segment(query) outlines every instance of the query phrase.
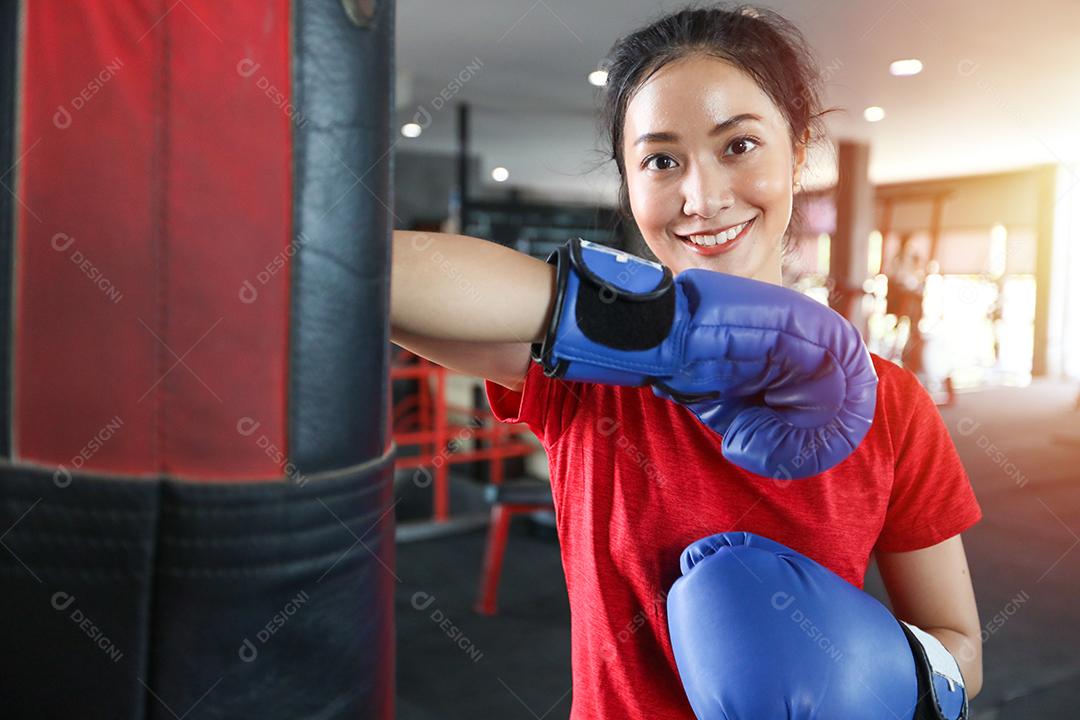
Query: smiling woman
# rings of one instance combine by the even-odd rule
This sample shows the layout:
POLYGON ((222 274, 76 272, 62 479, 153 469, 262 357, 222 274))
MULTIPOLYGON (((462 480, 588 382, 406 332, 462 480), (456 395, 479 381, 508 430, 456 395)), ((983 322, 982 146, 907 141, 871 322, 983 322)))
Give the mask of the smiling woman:
POLYGON ((767 10, 744 7, 722 14, 704 10, 676 14, 627 37, 613 48, 601 118, 612 158, 616 161, 620 177, 619 210, 636 222, 647 245, 656 258, 676 272, 689 267, 710 268, 778 284, 785 243, 800 220, 793 216, 793 193, 798 187, 810 144, 825 137, 820 82, 813 55, 797 28, 784 18, 767 10))
MULTIPOLYGON (((896 718, 966 718, 968 698, 980 691, 982 671, 977 609, 959 534, 982 514, 941 419, 913 375, 874 357, 880 380, 873 431, 844 465, 821 474, 812 494, 785 493, 767 518, 752 512, 771 490, 757 487, 754 501, 740 511, 731 507, 736 487, 721 480, 696 497, 692 525, 746 531, 756 528, 775 540, 788 535, 791 548, 777 546, 788 560, 801 550, 860 585, 870 552, 877 551, 898 616, 881 616, 881 624, 819 608, 809 620, 819 625, 837 619, 834 636, 845 633, 872 648, 870 662, 858 662, 855 644, 845 644, 846 661, 835 666, 803 645, 783 622, 748 599, 755 586, 733 569, 707 581, 689 573, 718 535, 688 546, 679 560, 683 576, 669 591, 668 637, 657 631, 653 658, 644 649, 637 665, 625 658, 619 667, 575 672, 575 712, 588 704, 587 716, 635 716, 628 702, 585 685, 638 687, 634 675, 657 677, 657 655, 672 645, 681 681, 697 717, 785 717, 795 705, 828 717, 877 716, 876 705, 886 696, 896 718), (718 630, 731 615, 722 605, 728 594, 747 619, 737 633, 718 630), (877 509, 857 510, 850 488, 870 479, 859 496, 877 509), (879 630, 896 640, 891 646, 866 640, 879 630), (892 435, 881 455, 870 449, 886 434, 892 435), (866 525, 864 512, 879 513, 879 521, 866 525), (761 663, 763 673, 752 673, 750 656, 761 663), (864 547, 852 566, 848 552, 864 547)), ((798 223, 792 212, 811 143, 825 138, 819 69, 801 32, 786 19, 767 9, 744 6, 676 11, 619 40, 609 54, 608 80, 600 119, 620 176, 619 207, 660 263, 681 279, 706 269, 780 285, 785 246, 798 223)), ((634 514, 635 538, 663 542, 664 533, 643 532, 645 512, 634 514)), ((822 607, 832 607, 849 588, 841 582, 822 607)), ((691 464, 683 461, 682 490, 690 491, 691 464)), ((852 602, 864 608, 870 599, 857 591, 852 602)), ((797 587, 800 603, 812 596, 804 584, 797 587)), ((722 468, 703 459, 716 480, 722 468)), ((615 601, 609 585, 603 594, 609 608, 615 601)), ((758 313, 748 308, 740 317, 748 322, 758 313)), ((653 587, 645 582, 636 594, 643 595, 653 587)), ((578 643, 603 644, 599 636, 578 643)), ((587 664, 575 653, 576 669, 587 664)), ((592 518, 608 527, 610 517, 592 518)))

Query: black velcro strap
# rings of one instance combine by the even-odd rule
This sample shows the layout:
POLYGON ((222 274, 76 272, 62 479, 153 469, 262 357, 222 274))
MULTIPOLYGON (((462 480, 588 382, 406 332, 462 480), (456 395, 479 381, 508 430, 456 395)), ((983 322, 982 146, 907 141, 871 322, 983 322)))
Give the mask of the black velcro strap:
POLYGON ((572 300, 574 304, 573 322, 584 336, 596 343, 618 351, 641 351, 656 347, 667 339, 675 320, 676 298, 673 277, 669 269, 631 257, 630 277, 621 287, 589 266, 583 249, 587 247, 597 265, 603 265, 603 261, 623 254, 574 238, 552 252, 547 261, 557 267, 554 308, 544 341, 532 344, 532 357, 544 367, 547 375, 561 377, 565 369, 562 363, 552 362, 552 351, 567 309, 565 304, 572 300), (571 275, 579 279, 576 296, 568 298, 571 275), (633 270, 643 270, 646 265, 653 265, 652 274, 635 274, 633 270))
POLYGON ((652 300, 641 301, 618 291, 611 286, 593 284, 582 274, 575 305, 575 319, 583 334, 591 340, 604 346, 623 351, 640 351, 655 347, 664 341, 670 333, 675 313, 675 298, 674 287, 670 285, 664 293, 652 300))

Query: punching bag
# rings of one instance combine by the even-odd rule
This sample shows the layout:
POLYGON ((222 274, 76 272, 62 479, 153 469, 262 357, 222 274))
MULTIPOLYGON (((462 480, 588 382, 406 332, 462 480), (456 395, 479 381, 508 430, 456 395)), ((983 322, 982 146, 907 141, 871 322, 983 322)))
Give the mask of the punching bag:
POLYGON ((0 183, 0 273, 2 277, 0 368, 0 717, 89 719, 392 718, 394 684, 392 445, 387 428, 393 3, 386 0, 100 0, 15 0, 0 5, 0 183))

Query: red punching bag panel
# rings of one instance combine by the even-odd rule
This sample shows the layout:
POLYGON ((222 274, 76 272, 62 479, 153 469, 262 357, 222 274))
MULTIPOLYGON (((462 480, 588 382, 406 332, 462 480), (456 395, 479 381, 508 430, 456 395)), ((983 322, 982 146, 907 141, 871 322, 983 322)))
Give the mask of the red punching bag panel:
POLYGON ((22 104, 18 111, 14 267, 13 458, 98 472, 246 479, 281 477, 285 471, 290 259, 294 251, 292 225, 289 1, 224 3, 208 0, 78 3, 67 0, 36 0, 23 8, 22 104))

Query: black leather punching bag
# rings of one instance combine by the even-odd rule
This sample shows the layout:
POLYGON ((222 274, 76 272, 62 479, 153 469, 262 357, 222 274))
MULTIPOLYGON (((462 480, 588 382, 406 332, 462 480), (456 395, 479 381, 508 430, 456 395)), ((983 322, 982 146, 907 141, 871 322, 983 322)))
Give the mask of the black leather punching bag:
POLYGON ((0 392, 0 718, 163 719, 392 718, 394 684, 392 447, 387 426, 393 3, 387 0, 100 0, 15 0, 0 5, 0 233, 0 392))

